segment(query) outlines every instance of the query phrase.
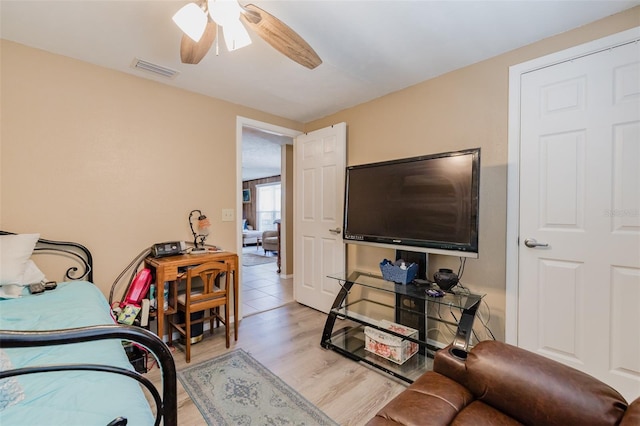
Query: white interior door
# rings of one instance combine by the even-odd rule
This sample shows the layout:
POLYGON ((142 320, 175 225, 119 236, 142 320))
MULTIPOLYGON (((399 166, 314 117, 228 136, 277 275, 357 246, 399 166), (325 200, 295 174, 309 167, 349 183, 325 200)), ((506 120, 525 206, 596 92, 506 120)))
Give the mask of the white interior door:
POLYGON ((640 395, 640 181, 640 45, 630 43, 523 74, 521 82, 519 267, 518 320, 517 344, 586 372, 608 383, 630 400, 640 395))
POLYGON ((346 123, 340 123, 335 125, 306 134, 299 135, 294 142, 294 166, 295 170, 294 189, 295 197, 294 218, 294 296, 297 301, 327 314, 338 291, 338 284, 336 280, 326 278, 328 274, 344 271, 345 251, 342 235, 345 171, 346 163, 346 123))

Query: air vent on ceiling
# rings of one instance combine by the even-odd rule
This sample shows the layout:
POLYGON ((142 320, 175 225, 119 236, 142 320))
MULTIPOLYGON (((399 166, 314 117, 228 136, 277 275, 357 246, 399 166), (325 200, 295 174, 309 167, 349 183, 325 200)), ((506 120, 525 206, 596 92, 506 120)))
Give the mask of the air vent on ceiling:
POLYGON ((135 69, 139 69, 162 77, 170 79, 174 79, 179 73, 178 71, 159 65, 137 58, 134 58, 131 67, 135 69))

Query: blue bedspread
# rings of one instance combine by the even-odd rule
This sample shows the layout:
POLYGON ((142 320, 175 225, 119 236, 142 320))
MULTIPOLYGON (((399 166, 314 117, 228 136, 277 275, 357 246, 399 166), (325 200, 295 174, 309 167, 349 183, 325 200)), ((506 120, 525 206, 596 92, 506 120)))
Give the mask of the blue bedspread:
MULTIPOLYGON (((0 412, 0 425, 105 425, 117 417, 126 417, 131 425, 153 425, 154 417, 139 384, 135 380, 119 375, 100 372, 71 371, 33 374, 17 378, 24 391, 25 397, 22 401, 0 412)), ((87 282, 59 283, 58 288, 39 295, 27 295, 19 299, 0 300, 0 329, 11 330, 48 330, 70 328, 92 325, 113 324, 108 303, 98 288, 87 282)), ((55 364, 83 363, 113 365, 133 370, 118 339, 56 346, 5 350, 14 367, 55 364)))

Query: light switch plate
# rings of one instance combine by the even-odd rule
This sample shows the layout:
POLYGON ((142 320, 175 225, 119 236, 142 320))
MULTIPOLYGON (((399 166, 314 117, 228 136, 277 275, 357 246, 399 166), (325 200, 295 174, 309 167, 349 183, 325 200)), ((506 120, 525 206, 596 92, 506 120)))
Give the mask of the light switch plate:
POLYGON ((222 209, 222 221, 234 221, 234 209, 222 209))

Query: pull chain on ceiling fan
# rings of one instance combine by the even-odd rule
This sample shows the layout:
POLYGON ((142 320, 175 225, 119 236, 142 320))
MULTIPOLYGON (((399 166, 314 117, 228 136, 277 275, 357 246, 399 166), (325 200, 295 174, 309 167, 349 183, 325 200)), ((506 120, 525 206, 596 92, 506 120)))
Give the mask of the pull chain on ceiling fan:
POLYGON ((310 45, 288 26, 271 14, 252 4, 241 6, 237 0, 209 0, 200 4, 190 3, 179 10, 172 18, 184 33, 182 37, 180 51, 182 63, 197 64, 206 55, 214 41, 219 39, 216 35, 221 26, 226 46, 229 51, 233 51, 251 44, 251 40, 247 31, 245 25, 251 29, 274 48, 292 60, 310 69, 315 68, 323 62, 310 45))

